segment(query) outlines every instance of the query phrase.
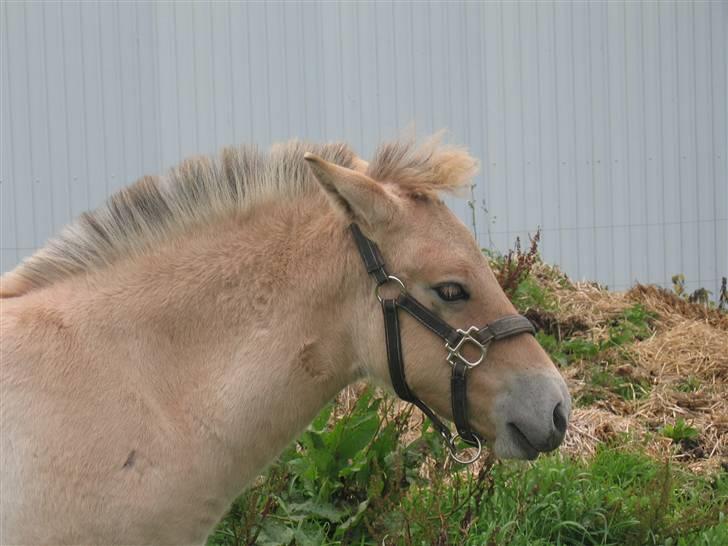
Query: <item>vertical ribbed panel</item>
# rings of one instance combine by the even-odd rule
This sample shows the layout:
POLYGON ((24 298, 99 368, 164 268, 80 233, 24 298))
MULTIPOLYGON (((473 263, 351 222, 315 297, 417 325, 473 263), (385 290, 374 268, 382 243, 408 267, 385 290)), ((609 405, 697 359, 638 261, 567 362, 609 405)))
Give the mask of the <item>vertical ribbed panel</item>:
POLYGON ((636 281, 668 284, 672 274, 684 272, 691 289, 701 285, 715 292, 728 269, 728 123, 726 78, 728 6, 723 2, 353 2, 349 3, 219 2, 87 2, 33 3, 9 1, 0 6, 1 86, 1 267, 6 272, 73 217, 143 174, 157 173, 191 154, 213 153, 227 143, 254 142, 263 147, 282 139, 347 140, 366 158, 378 142, 413 127, 421 136, 443 127, 481 159, 482 169, 471 194, 472 208, 463 200, 447 199, 466 224, 474 228, 481 244, 502 250, 542 226, 544 259, 560 264, 569 274, 623 289, 636 281))
POLYGON ((15 176, 13 169, 15 161, 11 139, 12 131, 10 109, 10 81, 8 20, 9 22, 9 5, 3 2, 0 6, 0 113, 0 166, 0 256, 2 271, 6 271, 14 266, 19 258, 17 228, 18 222, 16 216, 17 210, 14 192, 14 182, 15 176))

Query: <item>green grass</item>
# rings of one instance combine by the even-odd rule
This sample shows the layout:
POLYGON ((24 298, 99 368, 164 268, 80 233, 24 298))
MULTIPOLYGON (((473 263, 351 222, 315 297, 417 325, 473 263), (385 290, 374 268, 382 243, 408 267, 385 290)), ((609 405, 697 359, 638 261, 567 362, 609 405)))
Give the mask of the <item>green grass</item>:
POLYGON ((406 446, 402 439, 407 416, 379 419, 380 409, 390 401, 365 393, 352 411, 332 423, 329 407, 256 485, 242 495, 208 541, 208 545, 225 546, 290 544, 303 545, 376 545, 384 543, 410 545, 451 544, 477 545, 490 544, 536 545, 543 544, 638 544, 707 545, 728 543, 728 478, 725 473, 711 477, 698 476, 653 459, 642 452, 604 445, 589 462, 555 454, 540 458, 534 463, 511 462, 497 463, 476 475, 463 467, 443 468, 441 463, 426 462, 427 453, 442 463, 445 459, 439 439, 428 429, 406 446), (419 470, 425 463, 428 469, 426 479, 419 470))
POLYGON ((639 453, 605 447, 589 464, 557 456, 543 457, 530 467, 515 463, 496 465, 484 486, 484 493, 477 508, 477 517, 464 532, 459 524, 468 521, 466 511, 477 503, 473 500, 453 512, 450 507, 457 504, 454 489, 433 492, 429 485, 412 491, 402 508, 401 520, 392 527, 406 525, 405 518, 414 514, 427 514, 409 523, 414 544, 436 544, 435 526, 429 524, 443 513, 452 524, 447 529, 448 544, 492 544, 534 545, 543 544, 677 544, 725 544, 728 534, 725 517, 728 483, 724 477, 713 481, 681 472, 639 453))

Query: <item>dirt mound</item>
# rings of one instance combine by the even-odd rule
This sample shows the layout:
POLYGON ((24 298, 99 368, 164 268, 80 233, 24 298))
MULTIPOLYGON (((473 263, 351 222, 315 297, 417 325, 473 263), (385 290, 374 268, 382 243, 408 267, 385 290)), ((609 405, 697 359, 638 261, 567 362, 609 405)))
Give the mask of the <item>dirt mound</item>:
POLYGON ((728 314, 717 309, 696 303, 692 303, 667 290, 657 286, 637 284, 626 293, 626 297, 633 301, 642 303, 662 316, 664 320, 673 321, 682 319, 705 322, 715 328, 728 332, 728 314))

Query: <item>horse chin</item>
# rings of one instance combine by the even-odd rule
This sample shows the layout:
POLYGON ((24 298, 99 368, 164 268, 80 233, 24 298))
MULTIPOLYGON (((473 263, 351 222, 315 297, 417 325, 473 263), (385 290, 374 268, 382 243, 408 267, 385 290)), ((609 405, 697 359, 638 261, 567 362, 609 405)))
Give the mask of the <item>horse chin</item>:
POLYGON ((493 452, 498 459, 531 460, 535 460, 540 452, 528 443, 517 437, 509 431, 498 436, 493 444, 493 452))

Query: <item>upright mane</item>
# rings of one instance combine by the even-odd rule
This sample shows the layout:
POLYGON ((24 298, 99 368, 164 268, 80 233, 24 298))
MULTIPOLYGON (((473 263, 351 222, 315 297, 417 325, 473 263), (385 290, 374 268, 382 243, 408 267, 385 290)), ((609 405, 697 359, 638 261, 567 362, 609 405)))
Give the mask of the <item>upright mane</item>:
MULTIPOLYGON (((162 176, 146 176, 110 196, 99 208, 82 214, 13 270, 0 278, 0 297, 15 297, 81 273, 107 267, 123 257, 142 254, 161 242, 196 227, 207 225, 240 211, 248 210, 260 203, 274 198, 292 199, 321 191, 303 158, 305 152, 311 152, 326 160, 352 169, 357 159, 353 151, 344 143, 316 144, 291 141, 273 146, 268 153, 260 152, 254 145, 223 149, 218 157, 197 157, 185 160, 162 176)), ((463 150, 441 145, 437 136, 418 148, 413 141, 396 141, 380 145, 366 171, 372 178, 397 184, 410 194, 427 195, 442 191, 452 191, 462 186, 475 172, 477 162, 463 150)))

